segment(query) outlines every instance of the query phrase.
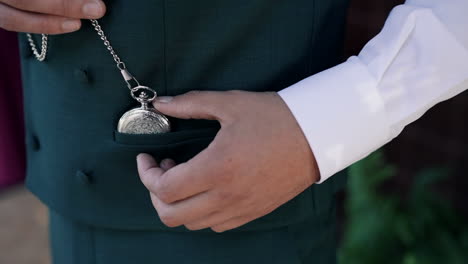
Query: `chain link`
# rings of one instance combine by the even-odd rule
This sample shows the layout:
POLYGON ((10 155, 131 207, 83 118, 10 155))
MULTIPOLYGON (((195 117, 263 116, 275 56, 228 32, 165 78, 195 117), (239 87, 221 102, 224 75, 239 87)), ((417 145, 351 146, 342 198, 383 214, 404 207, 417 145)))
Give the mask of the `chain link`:
MULTIPOLYGON (((117 67, 120 71, 122 76, 127 84, 128 88, 133 91, 135 87, 140 87, 138 80, 128 71, 124 62, 122 61, 113 48, 110 43, 102 28, 96 19, 90 19, 92 25, 107 49, 109 51, 115 62, 117 67)), ((42 33, 41 52, 38 51, 31 34, 30 33, 26 33, 30 46, 36 58, 40 61, 44 61, 46 57, 47 53, 48 45, 48 35, 42 33)))
MULTIPOLYGON (((94 28, 108 50, 112 56, 118 68, 122 70, 126 69, 125 63, 119 57, 114 50, 97 20, 91 18, 90 20, 94 28)), ((28 41, 33 52, 36 57, 38 61, 44 61, 46 57, 48 46, 48 35, 42 34, 41 50, 40 54, 30 33, 26 33, 28 41)))
POLYGON ((120 58, 116 53, 112 46, 111 46, 110 42, 107 38, 104 32, 96 19, 92 19, 90 20, 93 26, 97 33, 100 37, 107 49, 109 51, 113 58, 116 63, 117 67, 121 70, 122 70, 126 69, 125 65, 126 64, 122 62, 120 58))
POLYGON ((33 52, 33 53, 38 61, 44 61, 46 57, 47 51, 48 35, 44 34, 42 34, 41 48, 41 52, 38 51, 31 34, 29 33, 27 33, 27 38, 33 52))
POLYGON ((90 19, 91 22, 95 30, 103 42, 105 46, 112 56, 115 62, 117 67, 120 71, 122 76, 127 84, 127 86, 130 90, 132 93, 135 87, 140 87, 140 85, 138 81, 127 69, 125 64, 116 53, 112 46, 111 46, 110 42, 96 19, 90 19))

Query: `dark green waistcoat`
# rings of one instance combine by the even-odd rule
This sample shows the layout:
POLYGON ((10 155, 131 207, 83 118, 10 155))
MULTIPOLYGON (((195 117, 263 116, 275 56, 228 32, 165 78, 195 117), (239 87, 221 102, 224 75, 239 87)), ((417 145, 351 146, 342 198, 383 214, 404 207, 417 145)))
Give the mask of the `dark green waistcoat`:
MULTIPOLYGON (((21 33, 23 75, 27 134, 28 166, 27 185, 39 198, 56 211, 77 220, 96 225, 114 228, 168 230, 158 219, 147 192, 137 176, 135 157, 138 153, 147 152, 158 158, 169 157, 181 162, 193 157, 210 143, 219 127, 216 122, 192 120, 172 120, 175 132, 159 135, 126 135, 115 132, 118 119, 127 110, 135 105, 110 55, 88 21, 83 21, 83 29, 74 33, 50 37, 48 59, 44 62, 35 61, 24 37, 21 33)), ((177 95, 193 90, 219 90, 278 91, 340 62, 347 0, 290 0, 286 1, 260 0, 207 0, 203 1, 175 0, 133 1, 116 0, 107 2, 109 11, 100 22, 115 49, 142 84, 155 88, 159 95, 177 95)), ((254 230, 288 225, 313 217, 318 219, 329 211, 341 176, 336 176, 324 184, 313 186, 291 201, 264 217, 246 225, 238 230, 254 230)))

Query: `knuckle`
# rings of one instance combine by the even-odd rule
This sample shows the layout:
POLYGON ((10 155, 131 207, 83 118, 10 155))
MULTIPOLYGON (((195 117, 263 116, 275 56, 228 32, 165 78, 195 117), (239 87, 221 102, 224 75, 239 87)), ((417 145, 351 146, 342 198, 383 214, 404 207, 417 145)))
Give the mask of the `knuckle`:
POLYGON ((224 201, 224 202, 228 201, 237 202, 244 201, 248 198, 248 194, 244 192, 225 191, 223 191, 219 193, 217 199, 220 201, 224 201))
POLYGON ((148 170, 139 172, 140 178, 145 187, 152 192, 156 192, 157 190, 157 186, 159 183, 158 175, 160 174, 158 173, 157 169, 149 169, 148 170))
POLYGON ((182 96, 186 98, 187 99, 191 99, 187 102, 190 102, 195 98, 199 97, 202 92, 198 90, 193 90, 188 92, 182 96))
POLYGON ((161 179, 155 186, 154 190, 154 194, 163 202, 168 204, 173 202, 175 198, 175 192, 173 192, 167 183, 167 181, 161 179))
POLYGON ((222 233, 226 231, 226 230, 228 230, 223 227, 219 226, 214 226, 216 227, 211 227, 211 230, 217 233, 222 233))
POLYGON ((226 100, 228 100, 234 105, 233 107, 237 106, 242 103, 243 103, 244 100, 243 99, 246 92, 245 91, 237 90, 229 90, 231 91, 227 91, 225 95, 226 95, 226 100))
POLYGON ((191 231, 195 231, 196 230, 194 226, 189 224, 185 224, 185 226, 184 224, 185 228, 191 231))
POLYGON ((185 94, 188 96, 197 96, 202 92, 199 90, 192 90, 188 92, 185 94))
MULTIPOLYGON (((41 32, 47 34, 56 34, 61 33, 61 28, 58 22, 56 22, 51 19, 40 19, 37 23, 36 25, 38 29, 40 29, 41 32)), ((33 25, 30 26, 33 27, 33 25)))
POLYGON ((174 202, 174 196, 173 192, 167 190, 163 190, 156 193, 156 194, 161 201, 168 204, 174 202))
POLYGON ((160 206, 158 201, 154 195, 155 194, 150 193, 151 201, 153 206, 156 210, 157 211, 159 212, 160 210, 160 206))
POLYGON ((186 224, 185 226, 188 230, 195 231, 202 229, 204 228, 199 225, 190 224, 186 224))
POLYGON ((62 0, 58 6, 59 12, 63 14, 70 14, 70 2, 74 2, 72 1, 70 1, 62 0))
POLYGON ((59 15, 64 16, 68 16, 72 15, 72 12, 70 12, 71 3, 75 1, 59 0, 58 1, 54 1, 54 3, 49 5, 48 7, 48 11, 47 13, 59 15))
POLYGON ((237 96, 242 95, 246 92, 245 91, 237 90, 230 90, 229 92, 228 90, 226 94, 228 95, 237 96))
POLYGON ((170 211, 166 210, 159 210, 158 213, 160 219, 163 224, 169 227, 176 227, 180 225, 179 221, 178 220, 170 211))
POLYGON ((61 0, 59 5, 58 3, 57 8, 58 8, 57 12, 66 16, 79 17, 81 16, 81 11, 82 10, 78 11, 80 9, 76 8, 76 1, 62 0, 61 0))

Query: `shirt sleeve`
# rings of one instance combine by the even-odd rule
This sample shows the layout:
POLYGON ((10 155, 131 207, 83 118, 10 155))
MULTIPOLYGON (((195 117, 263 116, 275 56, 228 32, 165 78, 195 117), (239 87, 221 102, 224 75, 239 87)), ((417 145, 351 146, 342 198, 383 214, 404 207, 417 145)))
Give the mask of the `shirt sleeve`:
POLYGON ((279 94, 286 103, 302 129, 315 156, 320 172, 320 183, 339 171, 368 155, 397 136, 405 126, 417 119, 433 106, 458 94, 468 88, 468 14, 468 0, 407 0, 405 4, 395 7, 388 18, 382 31, 363 48, 359 55, 349 58, 346 62, 305 79, 279 92, 279 94))

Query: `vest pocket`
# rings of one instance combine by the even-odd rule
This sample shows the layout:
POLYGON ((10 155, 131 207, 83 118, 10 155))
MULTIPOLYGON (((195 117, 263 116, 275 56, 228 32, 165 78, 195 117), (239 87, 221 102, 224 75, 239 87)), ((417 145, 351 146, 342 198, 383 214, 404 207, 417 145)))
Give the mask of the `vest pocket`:
POLYGON ((153 155, 157 159, 169 158, 173 159, 178 163, 187 161, 207 147, 212 141, 218 132, 218 128, 204 128, 202 129, 194 129, 184 130, 160 134, 144 135, 125 134, 114 131, 113 143, 115 151, 124 152, 121 154, 133 156, 143 152, 153 155))
POLYGON ((142 135, 121 133, 117 131, 114 131, 114 142, 120 144, 125 145, 129 147, 134 146, 138 147, 143 146, 168 146, 192 140, 200 139, 205 138, 214 138, 218 130, 217 128, 205 128, 203 129, 187 130, 172 132, 157 134, 142 135))

